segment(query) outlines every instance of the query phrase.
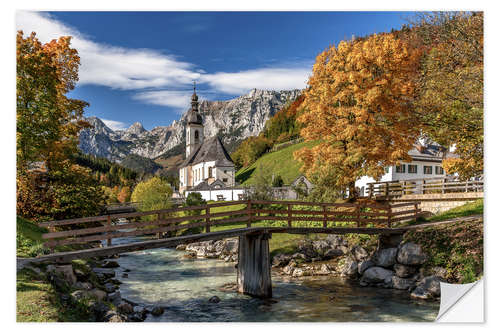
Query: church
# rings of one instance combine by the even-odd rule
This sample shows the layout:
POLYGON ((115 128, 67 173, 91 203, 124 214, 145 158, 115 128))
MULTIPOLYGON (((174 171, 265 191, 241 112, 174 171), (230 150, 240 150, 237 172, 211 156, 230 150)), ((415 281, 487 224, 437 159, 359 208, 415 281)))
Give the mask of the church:
POLYGON ((179 174, 180 188, 180 193, 183 194, 188 190, 194 190, 204 188, 221 188, 234 187, 235 183, 235 165, 223 144, 220 138, 216 136, 205 139, 204 132, 203 120, 198 108, 198 97, 196 94, 196 87, 194 87, 194 91, 191 98, 191 107, 187 114, 186 121, 186 159, 180 166, 179 174))

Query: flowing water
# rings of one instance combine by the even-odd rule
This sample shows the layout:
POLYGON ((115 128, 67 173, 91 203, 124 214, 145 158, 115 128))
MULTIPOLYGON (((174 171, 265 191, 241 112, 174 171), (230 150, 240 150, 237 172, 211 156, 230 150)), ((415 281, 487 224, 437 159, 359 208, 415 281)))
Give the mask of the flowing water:
POLYGON ((222 285, 236 282, 236 273, 235 264, 213 259, 184 259, 185 252, 172 249, 155 249, 121 255, 118 261, 121 267, 116 269, 117 276, 123 283, 120 287, 122 298, 147 306, 165 306, 165 313, 157 318, 149 315, 146 321, 199 321, 210 322, 233 321, 281 321, 285 322, 302 321, 433 321, 439 312, 439 302, 417 301, 410 299, 408 292, 388 289, 361 287, 354 282, 351 283, 340 278, 330 276, 310 277, 299 280, 273 275, 273 300, 262 300, 230 291, 218 290, 222 285), (218 304, 211 303, 207 300, 216 294, 221 300, 218 304), (124 269, 129 269, 128 278, 120 278, 124 269))

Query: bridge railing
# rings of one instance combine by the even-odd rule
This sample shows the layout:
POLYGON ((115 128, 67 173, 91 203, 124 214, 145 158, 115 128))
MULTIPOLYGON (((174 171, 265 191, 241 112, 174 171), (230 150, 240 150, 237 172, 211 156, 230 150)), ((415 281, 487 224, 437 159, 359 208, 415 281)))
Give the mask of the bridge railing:
POLYGON ((387 197, 396 197, 408 194, 431 194, 442 193, 440 194, 451 193, 484 192, 484 184, 483 180, 478 180, 456 181, 443 178, 430 178, 428 179, 420 179, 380 182, 368 183, 368 197, 374 197, 378 196, 387 197))
POLYGON ((223 202, 197 206, 183 207, 140 212, 113 214, 91 217, 44 222, 39 226, 47 227, 50 231, 42 236, 46 240, 45 245, 53 249, 57 246, 105 241, 108 246, 112 245, 112 239, 116 238, 152 235, 159 237, 173 237, 175 233, 194 233, 211 232, 211 227, 223 225, 232 225, 236 228, 249 228, 253 226, 296 227, 303 227, 305 222, 310 227, 326 228, 331 227, 379 227, 389 228, 400 222, 416 219, 421 213, 417 203, 401 203, 396 205, 359 203, 318 203, 299 201, 270 201, 248 200, 242 201, 223 202))

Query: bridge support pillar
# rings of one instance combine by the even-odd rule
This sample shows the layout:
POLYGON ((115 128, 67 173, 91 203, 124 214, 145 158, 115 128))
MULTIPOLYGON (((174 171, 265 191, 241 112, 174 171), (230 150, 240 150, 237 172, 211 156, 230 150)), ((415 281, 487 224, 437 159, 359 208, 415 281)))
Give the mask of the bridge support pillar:
POLYGON ((238 285, 238 292, 261 298, 268 298, 272 297, 272 289, 271 272, 269 252, 269 244, 268 240, 272 235, 268 233, 262 233, 258 234, 244 235, 239 237, 239 250, 238 275, 237 279, 238 285))

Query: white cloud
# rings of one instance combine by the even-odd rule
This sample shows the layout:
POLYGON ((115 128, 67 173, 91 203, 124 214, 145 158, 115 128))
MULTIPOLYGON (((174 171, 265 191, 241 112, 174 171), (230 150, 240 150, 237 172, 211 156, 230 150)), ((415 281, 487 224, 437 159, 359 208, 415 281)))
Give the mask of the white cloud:
POLYGON ((311 71, 311 65, 285 64, 237 72, 227 72, 207 73, 193 64, 187 62, 179 61, 176 56, 164 54, 153 49, 134 49, 114 46, 96 42, 75 29, 55 19, 47 13, 23 11, 18 11, 16 15, 16 26, 18 30, 23 30, 26 35, 34 31, 43 43, 62 36, 72 35, 72 46, 77 49, 81 60, 81 64, 79 72, 79 85, 86 84, 106 86, 114 89, 135 90, 133 98, 146 103, 176 108, 185 110, 189 105, 189 93, 175 90, 189 86, 194 79, 201 83, 205 83, 215 90, 214 94, 221 93, 235 95, 248 93, 252 88, 275 90, 299 89, 304 88, 311 71), (140 91, 144 89, 156 89, 153 91, 140 91))
POLYGON ((172 107, 176 109, 181 112, 187 109, 190 103, 191 92, 182 91, 155 90, 157 91, 150 91, 140 92, 134 95, 132 98, 139 101, 149 104, 172 107))
POLYGON ((243 94, 254 88, 266 90, 278 90, 301 89, 306 87, 307 80, 311 72, 311 67, 302 67, 280 68, 262 68, 232 73, 220 72, 213 74, 206 74, 201 76, 200 81, 208 84, 219 91, 230 94, 243 94))
POLYGON ((18 30, 22 30, 26 35, 34 31, 43 43, 62 36, 72 35, 72 46, 77 49, 81 60, 79 75, 79 84, 88 84, 101 85, 118 89, 137 89, 189 84, 200 76, 192 64, 180 61, 171 55, 166 55, 152 49, 132 49, 107 45, 102 43, 96 43, 76 30, 56 20, 46 13, 18 11, 16 18, 16 26, 18 30))
POLYGON ((107 119, 102 119, 101 117, 101 121, 112 130, 123 130, 128 128, 127 124, 124 123, 120 121, 111 120, 107 119))

